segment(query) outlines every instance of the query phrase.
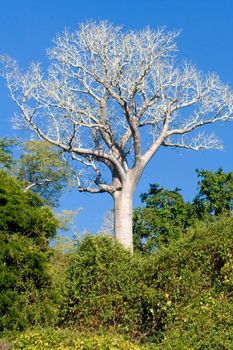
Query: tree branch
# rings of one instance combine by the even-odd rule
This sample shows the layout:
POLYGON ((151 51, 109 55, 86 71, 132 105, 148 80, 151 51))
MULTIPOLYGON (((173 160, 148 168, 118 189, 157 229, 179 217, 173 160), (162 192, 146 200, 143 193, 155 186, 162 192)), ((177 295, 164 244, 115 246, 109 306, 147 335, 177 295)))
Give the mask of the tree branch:
POLYGON ((141 166, 143 169, 150 160, 158 149, 166 136, 169 127, 170 115, 170 110, 166 112, 164 122, 163 127, 160 134, 157 138, 147 150, 142 157, 141 166))

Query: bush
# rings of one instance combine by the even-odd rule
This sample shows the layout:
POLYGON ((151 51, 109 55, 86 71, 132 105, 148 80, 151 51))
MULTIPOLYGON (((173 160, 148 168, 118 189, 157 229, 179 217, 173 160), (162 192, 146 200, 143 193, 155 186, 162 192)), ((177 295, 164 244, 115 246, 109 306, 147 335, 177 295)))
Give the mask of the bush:
POLYGON ((185 307, 180 306, 179 311, 175 319, 174 323, 169 325, 166 331, 164 341, 160 345, 160 349, 187 350, 193 349, 196 350, 231 350, 233 342, 233 304, 225 296, 221 295, 218 297, 213 297, 208 293, 201 296, 185 307))
POLYGON ((47 321, 53 313, 54 307, 52 301, 51 280, 46 270, 48 262, 48 257, 46 253, 39 250, 27 237, 23 237, 16 234, 8 237, 0 233, 0 246, 1 244, 0 258, 0 331, 21 330, 29 325, 47 321))
POLYGON ((97 329, 101 327, 125 334, 134 339, 143 339, 156 344, 170 344, 168 338, 175 339, 180 345, 186 340, 192 349, 192 335, 198 339, 197 333, 206 340, 206 345, 211 337, 218 339, 221 333, 212 331, 219 327, 218 319, 226 320, 226 333, 222 332, 222 342, 227 344, 231 328, 230 315, 227 310, 232 301, 232 263, 233 229, 232 218, 224 217, 216 222, 199 223, 188 232, 186 236, 153 254, 149 256, 132 255, 111 238, 88 236, 75 249, 66 275, 63 304, 61 310, 62 324, 80 328, 97 329), (226 304, 221 310, 221 300, 226 304), (194 322, 195 314, 199 315, 194 322))
POLYGON ((112 334, 106 334, 100 335, 92 334, 86 335, 73 330, 65 329, 46 329, 42 330, 36 330, 28 331, 20 336, 14 343, 13 350, 82 350, 142 350, 143 348, 136 345, 131 342, 126 340, 119 336, 112 334))
POLYGON ((51 251, 48 245, 50 239, 56 233, 57 221, 49 208, 44 206, 42 200, 35 194, 23 192, 20 183, 10 176, 0 170, 0 244, 1 248, 0 253, 0 332, 5 332, 21 330, 31 325, 40 323, 51 322, 51 318, 54 313, 55 307, 53 300, 52 282, 48 270, 48 264, 51 251))
POLYGON ((0 170, 0 232, 4 233, 8 235, 17 233, 30 238, 38 245, 42 246, 43 244, 46 249, 51 238, 55 236, 58 227, 58 223, 49 207, 45 206, 43 200, 37 195, 30 192, 24 192, 22 188, 21 183, 9 175, 0 170))
POLYGON ((187 236, 148 258, 148 263, 144 273, 145 278, 149 286, 161 294, 165 294, 168 303, 161 305, 164 310, 162 343, 160 345, 160 349, 204 349, 210 350, 215 349, 230 350, 233 343, 233 287, 232 283, 233 269, 233 227, 232 218, 223 217, 214 223, 203 223, 190 230, 187 236))
POLYGON ((149 289, 144 282, 143 275, 145 259, 138 255, 133 255, 111 238, 104 236, 88 236, 76 249, 73 254, 70 265, 67 272, 67 277, 64 290, 65 300, 61 312, 61 316, 65 324, 83 328, 97 329, 103 327, 125 333, 129 334, 134 337, 140 336, 144 333, 151 332, 152 322, 151 304, 156 295, 153 290, 149 289))
MULTIPOLYGON (((60 281, 63 296, 60 305, 58 325, 70 329, 44 330, 36 330, 23 333, 16 343, 16 349, 34 350, 54 349, 58 350, 81 349, 140 349, 137 345, 127 342, 117 334, 125 335, 133 341, 140 340, 145 349, 156 350, 192 350, 230 350, 233 342, 233 283, 233 228, 232 217, 221 217, 214 222, 199 223, 187 232, 186 236, 148 256, 133 255, 108 236, 88 236, 81 242, 76 243, 75 247, 68 256, 64 253, 60 262, 56 267, 50 266, 57 288, 60 281), (63 270, 66 276, 59 279, 63 270), (92 332, 88 336, 86 332, 92 332)), ((48 284, 44 289, 45 295, 50 300, 48 284)), ((54 264, 60 258, 58 249, 54 264)), ((30 315, 31 307, 25 312, 30 315)), ((5 279, 8 284, 11 278, 9 273, 9 281, 5 279)), ((35 255, 35 261, 40 258, 35 255)), ((18 259, 19 267, 22 262, 18 259)))
POLYGON ((191 229, 185 237, 172 244, 167 248, 163 248, 156 254, 150 256, 144 272, 145 277, 152 287, 160 289, 169 294, 171 302, 176 303, 189 303, 191 297, 198 297, 202 294, 211 289, 214 294, 218 295, 223 292, 230 297, 233 289, 232 277, 233 275, 232 261, 233 257, 232 245, 233 241, 233 223, 231 217, 224 217, 213 223, 209 222, 197 224, 194 228, 191 229))

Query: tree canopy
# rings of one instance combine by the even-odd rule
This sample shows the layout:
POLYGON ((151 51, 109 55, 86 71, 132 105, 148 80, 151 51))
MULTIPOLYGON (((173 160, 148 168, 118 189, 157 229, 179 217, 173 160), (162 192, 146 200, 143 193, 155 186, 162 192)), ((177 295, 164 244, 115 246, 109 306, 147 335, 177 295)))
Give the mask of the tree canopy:
POLYGON ((17 178, 25 183, 25 191, 30 190, 37 193, 48 202, 47 203, 52 206, 56 206, 62 193, 69 182, 71 185, 72 179, 72 172, 70 167, 65 159, 61 150, 47 142, 39 140, 29 140, 23 144, 23 148, 16 167, 16 174, 17 178))
POLYGON ((18 233, 26 237, 30 237, 37 242, 43 244, 47 244, 50 239, 55 235, 58 223, 49 207, 45 206, 43 200, 31 192, 24 192, 20 183, 9 175, 0 170, 0 231, 8 235, 11 234, 18 233))
POLYGON ((197 209, 197 213, 199 217, 203 217, 204 214, 216 216, 224 213, 226 214, 232 211, 233 207, 233 172, 224 173, 222 168, 219 168, 216 172, 212 172, 207 170, 197 170, 198 177, 200 178, 199 185, 199 191, 198 195, 194 198, 194 204, 197 209))
POLYGON ((220 168, 215 172, 200 170, 196 171, 199 178, 198 187, 198 193, 195 197, 192 202, 185 202, 181 194, 179 189, 169 190, 163 188, 156 184, 152 184, 147 192, 142 194, 141 197, 143 206, 139 207, 134 210, 134 240, 135 248, 145 252, 157 251, 160 246, 169 244, 173 241, 183 236, 189 227, 193 225, 199 220, 211 220, 215 219, 220 215, 231 215, 233 207, 233 172, 226 173, 220 168))
POLYGON ((0 170, 0 273, 0 332, 7 330, 19 330, 24 328, 30 324, 35 324, 39 323, 47 317, 52 315, 53 305, 52 291, 48 290, 51 286, 51 278, 48 273, 48 264, 50 252, 49 244, 50 240, 56 233, 58 227, 58 223, 50 208, 45 205, 42 199, 32 192, 24 192, 21 183, 8 174, 0 170))
POLYGON ((136 208, 134 211, 134 216, 133 220, 134 224, 133 228, 134 232, 134 240, 135 248, 143 251, 152 252, 153 250, 157 250, 160 244, 167 244, 181 237, 185 230, 194 220, 192 217, 192 208, 190 204, 185 202, 178 188, 172 191, 167 190, 161 187, 157 184, 152 184, 147 192, 142 194, 141 197, 142 202, 145 206, 136 208))
POLYGON ((0 169, 7 170, 12 170, 13 165, 14 161, 13 159, 11 146, 13 145, 15 141, 11 139, 7 138, 0 138, 0 169))
POLYGON ((51 63, 46 73, 39 64, 33 63, 25 73, 21 70, 14 59, 4 56, 0 58, 3 65, 2 74, 6 80, 11 96, 20 110, 20 116, 15 121, 17 127, 27 126, 42 139, 70 154, 73 161, 79 191, 94 193, 107 192, 113 196, 115 210, 114 225, 115 237, 126 247, 133 250, 132 231, 132 197, 136 186, 146 166, 160 147, 184 148, 193 150, 208 149, 222 149, 222 142, 212 134, 206 134, 204 130, 200 131, 203 126, 232 119, 233 101, 232 91, 227 85, 222 83, 216 74, 203 74, 192 64, 175 60, 176 50, 176 38, 179 32, 162 29, 153 30, 149 28, 139 31, 124 31, 119 27, 106 22, 95 23, 91 21, 80 25, 78 29, 72 33, 66 30, 55 38, 54 47, 47 51, 51 63))

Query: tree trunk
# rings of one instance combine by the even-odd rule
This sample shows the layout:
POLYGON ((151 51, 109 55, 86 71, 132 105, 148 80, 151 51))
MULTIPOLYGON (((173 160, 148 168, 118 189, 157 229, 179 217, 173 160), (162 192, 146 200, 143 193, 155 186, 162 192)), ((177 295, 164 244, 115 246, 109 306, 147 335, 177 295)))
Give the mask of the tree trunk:
POLYGON ((132 221, 132 201, 133 193, 131 184, 122 187, 121 191, 116 191, 113 196, 114 202, 114 233, 115 239, 123 245, 127 249, 133 252, 133 233, 132 226, 133 228, 132 221))

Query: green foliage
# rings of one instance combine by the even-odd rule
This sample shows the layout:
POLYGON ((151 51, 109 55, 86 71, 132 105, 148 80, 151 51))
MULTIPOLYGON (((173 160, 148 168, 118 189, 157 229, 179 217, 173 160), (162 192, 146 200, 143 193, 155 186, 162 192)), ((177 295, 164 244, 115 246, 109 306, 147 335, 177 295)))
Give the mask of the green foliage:
POLYGON ((133 222, 134 243, 135 249, 145 253, 150 253, 157 250, 164 245, 167 245, 181 237, 186 233, 187 228, 194 225, 197 220, 212 220, 217 218, 220 214, 230 215, 233 208, 233 172, 226 173, 220 168, 214 173, 206 170, 196 171, 200 179, 199 184, 199 191, 197 195, 191 203, 184 201, 178 189, 170 191, 160 187, 156 184, 150 185, 150 189, 145 193, 141 195, 143 206, 138 208, 134 211, 133 222))
POLYGON ((31 238, 38 244, 43 244, 46 246, 51 238, 55 235, 58 225, 58 223, 49 207, 44 206, 44 202, 35 194, 31 192, 24 192, 21 187, 20 183, 9 175, 0 170, 0 232, 4 232, 8 235, 18 233, 31 238))
POLYGON ((186 227, 193 223, 192 214, 192 207, 189 203, 185 203, 178 189, 170 191, 160 187, 156 184, 150 186, 149 192, 141 194, 141 198, 145 206, 141 208, 137 208, 134 212, 133 222, 134 242, 135 249, 145 252, 151 252, 158 249, 159 246, 166 244, 181 237, 186 227))
POLYGON ((144 269, 144 259, 136 255, 132 256, 131 253, 124 249, 114 240, 106 236, 88 236, 83 241, 75 250, 72 256, 70 265, 67 274, 67 278, 64 291, 65 299, 61 314, 65 324, 97 329, 100 327, 104 327, 108 329, 114 329, 137 337, 140 333, 147 332, 151 325, 152 314, 150 310, 151 300, 154 296, 144 283, 142 276, 142 272, 144 269))
POLYGON ((13 168, 14 161, 12 156, 12 152, 11 148, 14 143, 15 143, 14 140, 5 138, 0 138, 0 169, 7 171, 12 170, 13 168))
POLYGON ((94 349, 111 350, 116 349, 181 350, 231 350, 233 341, 233 229, 231 199, 231 177, 219 170, 216 174, 201 173, 200 190, 197 208, 197 198, 192 205, 185 203, 178 190, 170 191, 162 189, 155 185, 142 198, 145 204, 144 212, 139 213, 144 222, 151 222, 154 226, 145 226, 141 223, 142 232, 149 242, 146 248, 151 254, 131 254, 110 237, 104 236, 88 236, 74 244, 68 240, 58 243, 52 248, 48 248, 49 239, 55 234, 57 223, 49 209, 36 194, 22 192, 20 183, 0 170, 0 330, 21 330, 33 325, 38 328, 22 333, 15 342, 15 350, 23 349, 28 350, 65 350, 78 349, 83 350, 94 349), (39 329, 38 325, 53 325, 57 316, 56 326, 71 327, 68 329, 39 329), (141 340, 141 346, 125 340, 116 334, 127 336, 132 341, 141 340), (154 237, 152 227, 166 228, 154 237), (202 206, 203 222, 197 220, 198 210, 202 206), (217 204, 221 197, 223 212, 219 211, 217 204), (59 302, 59 312, 57 312, 57 302, 59 302), (156 211, 157 218, 152 217, 156 211))
POLYGON ((13 178, 2 171, 0 171, 0 274, 0 331, 20 330, 25 328, 30 324, 37 324, 41 322, 46 322, 54 312, 54 308, 51 287, 51 279, 48 272, 48 263, 50 252, 48 245, 50 238, 55 235, 58 224, 50 209, 44 206, 42 200, 35 194, 23 192, 19 183, 13 178))
POLYGON ((0 332, 14 330, 21 330, 30 325, 50 322, 55 311, 55 307, 52 301, 51 281, 47 270, 48 260, 48 252, 42 252, 29 238, 16 234, 12 234, 8 236, 4 234, 0 234, 0 244, 1 244, 0 259, 0 332))
POLYGON ((147 267, 145 271, 146 279, 151 287, 156 289, 160 295, 164 294, 167 299, 167 304, 162 306, 164 310, 163 325, 163 339, 160 349, 231 349, 233 329, 233 315, 232 310, 233 282, 233 228, 232 217, 224 217, 213 223, 207 222, 203 224, 199 223, 195 228, 191 229, 185 237, 173 243, 167 248, 163 248, 160 252, 149 257, 147 267))
POLYGON ((22 153, 18 162, 17 177, 21 180, 25 182, 26 186, 44 198, 48 204, 53 206, 56 205, 63 189, 71 179, 72 175, 70 167, 63 157, 63 152, 62 152, 54 146, 44 141, 30 140, 24 144, 24 152, 22 153))
POLYGON ((164 337, 164 341, 160 345, 159 349, 188 350, 192 349, 197 350, 231 350, 233 343, 233 303, 231 302, 223 295, 213 297, 208 293, 197 298, 187 306, 181 308, 181 307, 173 325, 169 325, 164 337))
POLYGON ((50 276, 52 281, 52 285, 55 298, 57 304, 60 305, 63 303, 64 295, 63 296, 64 288, 66 284, 66 271, 70 263, 71 257, 71 253, 74 247, 74 241, 69 238, 65 236, 56 236, 54 240, 53 239, 53 244, 51 248, 52 253, 50 257, 48 268, 48 272, 50 276))
POLYGON ((220 167, 215 173, 205 170, 197 171, 198 177, 202 179, 199 182, 199 192, 194 200, 194 204, 199 218, 203 219, 207 215, 211 215, 216 216, 225 213, 225 214, 231 212, 233 208, 233 172, 225 173, 223 171, 220 167))
POLYGON ((133 339, 142 339, 152 349, 230 349, 229 345, 232 339, 233 329, 232 305, 233 279, 233 230, 232 217, 223 217, 214 222, 197 223, 194 227, 189 229, 186 235, 166 247, 162 247, 156 252, 147 256, 133 255, 125 250, 110 238, 106 237, 87 237, 78 245, 71 258, 64 290, 65 297, 61 311, 62 323, 80 329, 109 329, 125 334, 133 339))
POLYGON ((30 330, 22 334, 15 342, 12 350, 81 350, 141 350, 145 348, 136 345, 125 339, 119 336, 112 334, 104 334, 100 335, 92 334, 85 334, 77 332, 77 330, 65 329, 42 329, 40 330, 30 330))

